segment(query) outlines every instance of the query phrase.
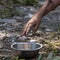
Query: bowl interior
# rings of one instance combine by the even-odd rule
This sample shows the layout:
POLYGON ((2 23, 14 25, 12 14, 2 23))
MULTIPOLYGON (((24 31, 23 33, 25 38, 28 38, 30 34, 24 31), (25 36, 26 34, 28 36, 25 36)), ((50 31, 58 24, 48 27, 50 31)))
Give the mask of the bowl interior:
POLYGON ((13 48, 17 50, 37 50, 41 48, 41 45, 36 43, 32 43, 22 42, 24 43, 20 42, 22 43, 17 43, 13 45, 13 48))

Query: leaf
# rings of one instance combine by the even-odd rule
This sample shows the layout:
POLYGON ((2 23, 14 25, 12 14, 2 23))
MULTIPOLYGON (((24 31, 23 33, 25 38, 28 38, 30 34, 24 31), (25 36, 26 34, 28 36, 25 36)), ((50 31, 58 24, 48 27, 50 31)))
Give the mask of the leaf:
POLYGON ((42 60, 42 54, 39 55, 37 60, 42 60))
POLYGON ((53 58, 53 52, 50 52, 47 58, 47 60, 52 60, 53 58))
POLYGON ((52 60, 60 60, 60 57, 54 57, 54 59, 52 60))
POLYGON ((15 60, 18 60, 19 59, 18 55, 15 60))

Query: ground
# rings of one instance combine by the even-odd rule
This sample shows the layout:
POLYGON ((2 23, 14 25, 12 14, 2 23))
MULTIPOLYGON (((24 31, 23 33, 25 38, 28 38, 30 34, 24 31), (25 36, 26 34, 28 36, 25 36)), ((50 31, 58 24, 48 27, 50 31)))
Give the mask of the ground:
MULTIPOLYGON (((15 58, 14 60, 18 60, 17 56, 16 59, 15 56, 16 55, 18 55, 14 52, 16 51, 11 48, 12 43, 17 42, 22 42, 26 41, 24 42, 29 41, 32 39, 37 40, 37 42, 43 44, 43 48, 39 51, 40 52, 38 53, 43 55, 43 60, 46 60, 47 55, 48 56, 47 60, 49 59, 49 56, 51 57, 50 60, 52 59, 51 55, 54 54, 55 58, 56 59, 58 55, 59 60, 60 60, 59 56, 60 58, 60 7, 58 7, 58 10, 56 10, 52 12, 51 12, 46 16, 44 17, 40 26, 37 32, 35 33, 37 34, 32 35, 31 31, 28 36, 25 38, 21 38, 20 34, 21 32, 22 27, 24 26, 27 21, 28 19, 29 21, 29 17, 30 19, 33 15, 33 11, 35 13, 36 12, 38 8, 37 9, 33 7, 29 6, 31 7, 27 6, 29 7, 16 7, 17 10, 24 13, 21 14, 24 16, 20 17, 22 16, 15 16, 12 18, 3 18, 5 19, 0 18, 0 60, 4 60, 11 59, 12 60, 12 58, 15 58), (50 55, 49 54, 50 52, 50 55)), ((33 60, 38 60, 36 58, 33 60)))
MULTIPOLYGON (((11 46, 12 43, 15 42, 29 41, 32 39, 37 40, 37 42, 43 44, 43 48, 41 49, 39 53, 45 55, 47 55, 49 52, 54 51, 56 53, 56 57, 57 55, 60 56, 60 50, 59 52, 60 48, 60 32, 58 32, 48 29, 49 28, 42 30, 43 29, 39 30, 38 28, 38 32, 37 30, 36 34, 32 35, 31 31, 28 36, 26 37, 28 38, 23 39, 25 38, 21 39, 20 32, 22 28, 23 25, 24 27, 25 22, 21 20, 9 19, 2 19, 0 22, 1 27, 0 28, 0 58, 5 57, 6 58, 7 57, 11 57, 16 55, 15 50, 12 49, 11 46), (57 50, 57 54, 56 52, 57 50)), ((37 58, 33 59, 36 60, 36 59, 37 58)))

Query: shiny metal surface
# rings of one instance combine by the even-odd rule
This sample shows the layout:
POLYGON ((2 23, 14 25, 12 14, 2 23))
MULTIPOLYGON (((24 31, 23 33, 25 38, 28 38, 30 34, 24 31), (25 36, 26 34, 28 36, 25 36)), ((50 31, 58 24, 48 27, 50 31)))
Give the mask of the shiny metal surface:
POLYGON ((13 43, 11 46, 13 49, 18 50, 37 50, 41 48, 42 48, 42 44, 30 42, 15 42, 17 43, 13 43))
POLYGON ((25 59, 29 58, 33 58, 37 56, 40 49, 42 48, 42 44, 30 42, 16 42, 11 45, 11 46, 14 50, 19 51, 19 54, 17 54, 21 57, 19 58, 27 58, 25 59))

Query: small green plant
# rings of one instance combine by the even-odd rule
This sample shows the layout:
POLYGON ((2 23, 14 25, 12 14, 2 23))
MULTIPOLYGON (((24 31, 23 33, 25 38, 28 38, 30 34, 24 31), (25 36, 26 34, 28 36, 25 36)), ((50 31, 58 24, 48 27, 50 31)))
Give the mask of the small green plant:
POLYGON ((41 53, 40 55, 39 55, 37 60, 42 60, 43 57, 41 53))
POLYGON ((60 57, 59 56, 55 56, 53 50, 52 53, 51 51, 45 59, 42 59, 45 57, 43 55, 39 55, 38 60, 60 60, 60 57))

